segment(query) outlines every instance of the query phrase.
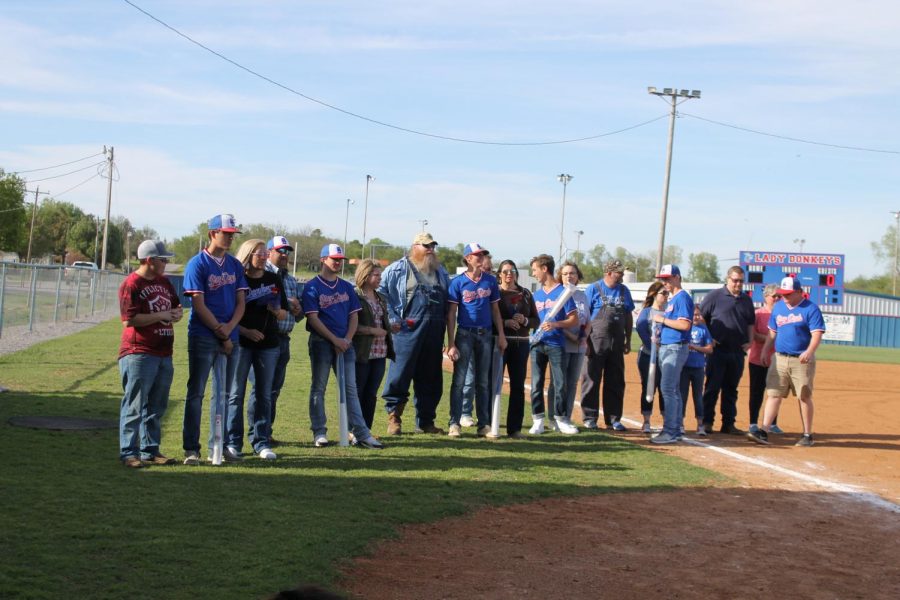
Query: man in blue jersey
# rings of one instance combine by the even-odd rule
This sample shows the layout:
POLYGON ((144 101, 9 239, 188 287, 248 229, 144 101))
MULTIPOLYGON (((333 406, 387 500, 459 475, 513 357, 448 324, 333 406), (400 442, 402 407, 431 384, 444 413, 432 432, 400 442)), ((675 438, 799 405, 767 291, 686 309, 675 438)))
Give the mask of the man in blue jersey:
POLYGON ((565 291, 565 287, 554 279, 555 259, 544 253, 533 258, 530 264, 533 277, 538 281, 540 287, 534 292, 533 296, 541 323, 539 329, 541 337, 537 343, 532 344, 530 353, 532 382, 531 396, 533 425, 528 432, 536 436, 545 432, 545 422, 544 387, 548 362, 553 382, 554 397, 549 399, 553 404, 557 429, 562 433, 569 435, 578 433, 578 429, 568 420, 566 401, 567 389, 565 376, 568 356, 565 350, 565 339, 562 330, 578 325, 577 307, 570 297, 552 319, 547 317, 565 291))
POLYGON ((607 262, 604 277, 586 289, 587 304, 590 315, 587 356, 581 393, 581 406, 585 427, 596 430, 599 411, 601 380, 603 389, 602 397, 604 420, 607 428, 625 432, 625 427, 620 421, 623 411, 625 387, 625 370, 624 355, 630 352, 633 323, 632 314, 635 307, 630 291, 623 283, 624 267, 621 261, 614 259, 607 262))
POLYGON ((778 292, 784 300, 773 305, 769 323, 770 334, 762 350, 761 359, 764 363, 771 361, 766 381, 767 397, 762 425, 759 430, 747 433, 751 440, 768 445, 768 432, 779 411, 783 398, 792 390, 799 400, 803 431, 803 435, 796 445, 808 447, 813 445, 812 426, 814 409, 812 396, 816 362, 815 354, 826 329, 824 320, 818 306, 804 297, 800 281, 792 277, 782 279, 778 292), (769 357, 769 350, 774 343, 775 353, 769 357))
MULTIPOLYGON (((226 381, 222 382, 214 375, 213 380, 214 394, 222 389, 228 397, 236 365, 232 352, 234 344, 238 342, 238 324, 244 313, 245 295, 249 288, 246 281, 242 264, 228 253, 236 233, 240 233, 233 215, 221 213, 208 221, 208 246, 187 263, 184 273, 184 294, 191 297, 192 308, 188 328, 188 354, 189 368, 183 427, 184 465, 198 465, 200 460, 200 421, 202 410, 202 402, 210 372, 217 355, 223 353, 227 356, 226 381)), ((233 461, 242 460, 236 449, 229 447, 224 452, 224 460, 233 461)), ((211 449, 214 426, 211 427, 209 445, 211 449)))
POLYGON ((690 331, 692 327, 694 312, 694 304, 688 292, 682 289, 680 268, 676 265, 670 264, 663 266, 658 276, 669 293, 669 299, 664 313, 653 317, 654 322, 661 324, 660 344, 658 352, 658 362, 661 373, 660 388, 665 401, 663 430, 657 435, 651 438, 651 443, 664 444, 674 443, 682 439, 683 431, 683 399, 680 392, 681 373, 689 354, 690 331))
POLYGON ((364 421, 357 393, 355 371, 355 353, 351 340, 356 331, 360 306, 358 297, 352 285, 339 277, 345 256, 342 248, 336 244, 325 244, 320 253, 321 269, 319 275, 305 284, 302 294, 302 306, 307 319, 306 329, 310 332, 308 343, 312 376, 309 399, 311 425, 315 447, 323 447, 328 445, 324 398, 330 369, 337 371, 337 357, 343 354, 345 395, 349 426, 359 447, 371 449, 382 449, 383 445, 371 433, 364 421))
POLYGON ((477 416, 477 432, 480 437, 492 437, 490 425, 491 413, 490 373, 493 350, 492 325, 498 332, 498 346, 501 353, 507 348, 498 304, 500 299, 499 287, 496 278, 482 269, 487 251, 477 243, 473 242, 464 246, 464 257, 467 267, 467 271, 451 280, 448 292, 448 309, 447 322, 448 356, 454 363, 448 436, 455 437, 461 436, 460 423, 463 401, 463 390, 467 372, 472 365, 474 371, 475 409, 477 416))

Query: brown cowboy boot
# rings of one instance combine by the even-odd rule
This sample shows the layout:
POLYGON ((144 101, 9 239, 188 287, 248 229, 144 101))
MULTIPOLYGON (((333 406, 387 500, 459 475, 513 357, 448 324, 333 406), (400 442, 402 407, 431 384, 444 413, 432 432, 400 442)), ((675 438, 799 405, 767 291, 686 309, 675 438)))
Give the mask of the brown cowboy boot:
POLYGON ((405 407, 405 403, 397 405, 394 411, 388 414, 387 435, 402 435, 401 425, 403 423, 401 418, 405 407))

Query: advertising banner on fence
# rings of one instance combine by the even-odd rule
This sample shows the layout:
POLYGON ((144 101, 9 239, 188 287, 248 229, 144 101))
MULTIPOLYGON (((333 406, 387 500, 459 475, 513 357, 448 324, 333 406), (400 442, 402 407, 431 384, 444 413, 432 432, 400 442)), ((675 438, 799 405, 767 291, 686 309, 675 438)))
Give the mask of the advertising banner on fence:
POLYGON ((853 315, 822 313, 826 324, 826 332, 823 337, 824 340, 847 342, 851 342, 855 341, 856 321, 857 316, 853 315))

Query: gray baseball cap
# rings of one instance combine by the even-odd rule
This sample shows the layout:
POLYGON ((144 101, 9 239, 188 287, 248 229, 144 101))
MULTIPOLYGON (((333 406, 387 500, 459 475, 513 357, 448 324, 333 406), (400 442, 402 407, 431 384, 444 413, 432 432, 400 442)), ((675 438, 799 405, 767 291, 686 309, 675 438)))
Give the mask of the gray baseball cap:
POLYGON ((145 240, 138 246, 137 253, 138 260, 142 260, 150 258, 169 258, 174 256, 174 253, 168 252, 162 242, 157 240, 145 240))

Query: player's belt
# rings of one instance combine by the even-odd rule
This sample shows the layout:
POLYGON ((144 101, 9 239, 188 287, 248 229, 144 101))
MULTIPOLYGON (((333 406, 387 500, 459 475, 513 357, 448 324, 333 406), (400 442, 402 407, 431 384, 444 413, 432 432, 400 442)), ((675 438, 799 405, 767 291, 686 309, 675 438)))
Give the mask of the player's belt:
POLYGON ((489 328, 477 327, 467 327, 461 326, 458 328, 474 333, 478 335, 483 335, 486 333, 490 333, 493 331, 489 328))
POLYGON ((781 356, 799 358, 800 354, 778 352, 775 353, 781 356))

